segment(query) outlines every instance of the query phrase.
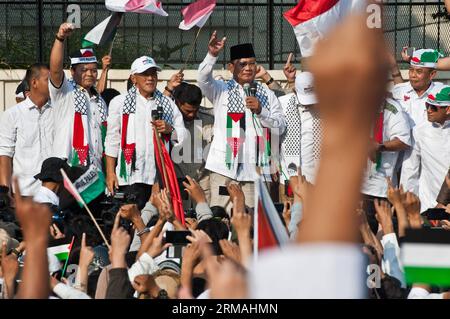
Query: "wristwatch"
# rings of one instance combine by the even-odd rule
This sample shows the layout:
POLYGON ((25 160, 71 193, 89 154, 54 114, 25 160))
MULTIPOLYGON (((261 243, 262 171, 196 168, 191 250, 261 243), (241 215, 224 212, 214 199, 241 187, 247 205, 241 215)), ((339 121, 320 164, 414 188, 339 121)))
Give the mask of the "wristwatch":
POLYGON ((150 232, 150 228, 146 227, 145 228, 137 233, 138 238, 139 237, 146 233, 150 232))
POLYGON ((384 143, 381 143, 379 146, 378 150, 379 152, 383 152, 387 151, 386 146, 385 147, 384 143))
POLYGON ((61 42, 64 42, 65 40, 65 39, 58 36, 58 35, 57 33, 55 37, 56 39, 57 40, 61 42))
POLYGON ((11 253, 15 254, 17 258, 20 258, 22 255, 21 251, 20 253, 16 248, 13 248, 10 253, 11 253))
POLYGON ((266 85, 269 85, 273 83, 274 81, 274 80, 271 76, 270 78, 266 83, 266 85))
POLYGON ((167 91, 171 94, 173 94, 173 90, 169 89, 167 85, 165 88, 166 92, 167 91))

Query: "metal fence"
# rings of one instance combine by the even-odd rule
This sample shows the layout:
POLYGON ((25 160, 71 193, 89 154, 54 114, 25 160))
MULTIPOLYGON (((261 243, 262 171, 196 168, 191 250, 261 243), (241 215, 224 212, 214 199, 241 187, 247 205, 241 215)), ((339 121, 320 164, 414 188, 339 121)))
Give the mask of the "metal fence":
MULTIPOLYGON (((67 5, 78 4, 81 10, 81 27, 68 41, 66 55, 79 47, 83 36, 93 27, 109 15, 102 0, 56 1, 37 0, 33 1, 8 1, 0 0, 0 68, 12 68, 25 67, 37 61, 48 61, 51 47, 60 24, 67 19, 67 5)), ((206 53, 209 36, 213 30, 217 30, 219 34, 227 37, 227 47, 219 61, 225 65, 228 58, 228 47, 236 43, 250 42, 254 44, 258 62, 264 64, 272 69, 282 65, 291 51, 300 56, 293 29, 281 14, 296 4, 298 0, 218 0, 216 9, 201 32, 194 50, 190 68, 201 62, 206 53)), ((166 17, 144 14, 126 13, 116 35, 113 50, 114 68, 128 68, 133 59, 144 54, 152 55, 160 64, 175 68, 183 64, 196 34, 196 30, 182 31, 177 28, 182 19, 180 9, 194 0, 179 0, 175 1, 163 1, 163 7, 170 16, 166 17)), ((443 1, 395 0, 385 0, 384 15, 384 29, 389 45, 398 52, 404 45, 436 48, 448 55, 450 51, 450 25, 445 13, 443 1)), ((97 48, 97 55, 105 54, 110 48, 97 48)))

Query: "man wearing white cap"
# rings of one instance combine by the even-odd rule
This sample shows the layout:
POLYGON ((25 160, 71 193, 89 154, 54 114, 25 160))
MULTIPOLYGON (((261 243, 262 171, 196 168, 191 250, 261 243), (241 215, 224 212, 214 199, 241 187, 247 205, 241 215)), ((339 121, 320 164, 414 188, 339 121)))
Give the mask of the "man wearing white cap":
POLYGON ((438 60, 443 56, 438 51, 431 49, 420 49, 414 51, 412 57, 407 54, 407 47, 405 47, 402 52, 402 56, 404 60, 410 63, 409 72, 409 81, 407 82, 395 85, 392 90, 393 98, 399 102, 409 118, 411 128, 417 125, 427 121, 427 117, 425 105, 429 93, 435 86, 442 87, 442 83, 433 81, 437 73, 436 68, 438 60))
POLYGON ((107 108, 104 101, 95 89, 95 85, 97 78, 97 61, 92 49, 83 49, 71 54, 71 70, 72 79, 67 79, 63 70, 64 45, 65 39, 69 37, 74 28, 70 23, 63 23, 59 29, 50 56, 50 82, 49 86, 51 101, 54 106, 55 136, 53 147, 53 156, 67 159, 72 166, 85 166, 94 165, 98 170, 102 169, 103 144, 106 130, 107 108))
POLYGON ((426 104, 428 121, 415 126, 413 130, 414 146, 409 161, 404 163, 402 173, 402 179, 405 190, 411 191, 419 195, 421 203, 421 212, 422 212, 437 205, 436 198, 450 166, 450 86, 445 85, 441 88, 435 88, 430 92, 426 104))
POLYGON ((313 79, 313 75, 309 72, 301 72, 295 79, 295 93, 286 95, 279 98, 281 104, 286 118, 287 126, 286 131, 282 138, 281 149, 281 179, 282 184, 292 176, 297 176, 297 168, 301 167, 302 173, 308 181, 313 182, 315 177, 315 173, 320 156, 320 145, 322 132, 320 126, 320 120, 316 109, 317 99, 314 92, 313 79))
POLYGON ((105 144, 107 181, 108 190, 112 193, 120 186, 129 186, 139 194, 138 204, 142 209, 150 197, 151 187, 155 181, 156 171, 152 122, 158 131, 166 141, 170 139, 178 144, 182 143, 187 134, 183 122, 183 117, 176 105, 171 99, 165 96, 157 89, 158 73, 161 69, 150 56, 142 56, 134 61, 131 66, 131 79, 134 84, 127 93, 117 96, 110 102, 108 122, 108 127, 105 144), (155 112, 163 114, 158 120, 153 120, 152 116, 155 112))

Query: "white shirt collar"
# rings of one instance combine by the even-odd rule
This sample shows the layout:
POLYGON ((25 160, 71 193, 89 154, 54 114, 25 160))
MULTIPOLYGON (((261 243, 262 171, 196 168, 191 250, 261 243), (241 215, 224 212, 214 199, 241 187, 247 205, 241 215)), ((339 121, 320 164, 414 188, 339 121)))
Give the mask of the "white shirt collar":
MULTIPOLYGON (((28 96, 22 103, 24 103, 29 109, 38 108, 28 96)), ((44 109, 51 106, 50 99, 49 99, 45 105, 43 105, 42 109, 44 109)))
POLYGON ((56 206, 59 206, 59 198, 54 192, 47 188, 43 186, 41 186, 38 190, 34 196, 33 200, 38 203, 48 203, 52 204, 56 206))
POLYGON ((421 98, 427 95, 427 93, 428 93, 432 90, 435 85, 435 84, 432 80, 428 88, 422 95, 423 96, 418 96, 417 92, 414 89, 411 84, 412 83, 408 81, 408 87, 409 85, 408 93, 412 93, 413 92, 420 98, 421 98))

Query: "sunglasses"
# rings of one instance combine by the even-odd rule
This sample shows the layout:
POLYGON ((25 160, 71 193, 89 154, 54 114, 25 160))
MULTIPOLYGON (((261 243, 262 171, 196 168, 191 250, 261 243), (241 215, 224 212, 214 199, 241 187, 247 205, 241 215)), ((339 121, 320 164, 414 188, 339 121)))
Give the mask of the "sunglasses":
POLYGON ((448 107, 446 106, 438 106, 427 103, 426 102, 426 107, 427 111, 429 108, 432 112, 436 112, 440 109, 443 109, 448 107))

